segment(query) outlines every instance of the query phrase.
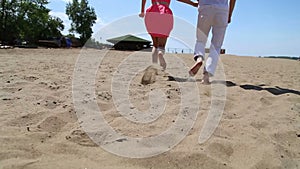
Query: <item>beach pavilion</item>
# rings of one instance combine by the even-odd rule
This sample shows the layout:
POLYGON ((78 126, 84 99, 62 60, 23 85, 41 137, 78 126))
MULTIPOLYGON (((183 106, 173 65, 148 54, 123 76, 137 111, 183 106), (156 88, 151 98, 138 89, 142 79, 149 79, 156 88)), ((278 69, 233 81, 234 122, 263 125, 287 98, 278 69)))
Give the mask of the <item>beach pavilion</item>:
POLYGON ((127 35, 119 37, 108 39, 107 40, 107 41, 115 45, 112 47, 117 50, 139 50, 146 49, 151 47, 151 41, 146 40, 138 37, 136 36, 130 35, 127 35))

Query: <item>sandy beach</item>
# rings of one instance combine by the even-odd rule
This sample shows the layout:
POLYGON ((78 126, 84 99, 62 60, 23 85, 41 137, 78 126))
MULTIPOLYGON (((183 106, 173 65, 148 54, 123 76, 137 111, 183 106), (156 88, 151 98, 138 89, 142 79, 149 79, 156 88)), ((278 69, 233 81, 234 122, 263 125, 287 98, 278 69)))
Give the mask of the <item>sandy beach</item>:
POLYGON ((224 69, 225 79, 212 78, 212 85, 204 85, 200 84, 201 72, 197 73, 195 82, 181 82, 188 78, 187 71, 194 61, 191 54, 166 54, 167 68, 165 72, 159 72, 155 83, 148 85, 141 85, 143 71, 137 72, 130 82, 129 86, 128 97, 132 105, 129 109, 145 111, 151 106, 149 93, 155 89, 161 89, 165 96, 165 104, 164 111, 158 119, 146 124, 134 123, 123 117, 115 106, 114 89, 113 83, 118 74, 124 75, 129 74, 125 68, 129 67, 132 72, 137 65, 145 68, 151 61, 151 53, 147 52, 113 51, 88 49, 16 49, 0 50, 0 156, 0 169, 7 169, 164 169, 295 169, 300 168, 300 62, 295 60, 263 58, 228 55, 221 55, 221 62, 224 69), (81 90, 71 86, 79 56, 86 57, 86 62, 92 62, 89 58, 101 56, 101 63, 97 66, 95 80, 95 97, 91 96, 97 103, 108 124, 116 131, 130 137, 149 137, 163 132, 174 123, 182 102, 180 85, 183 83, 187 85, 196 85, 199 97, 197 116, 194 125, 183 140, 170 150, 156 156, 145 158, 127 158, 110 153, 99 146, 87 135, 82 127, 82 121, 78 119, 74 105, 73 90, 81 90), (226 91, 225 105, 221 120, 213 135, 203 144, 198 143, 199 134, 211 107, 212 89, 213 85, 221 85, 226 91), (168 79, 170 74, 178 79, 172 80, 168 79), (140 59, 133 61, 127 61, 131 57, 140 59), (83 56, 86 52, 90 56, 83 56))

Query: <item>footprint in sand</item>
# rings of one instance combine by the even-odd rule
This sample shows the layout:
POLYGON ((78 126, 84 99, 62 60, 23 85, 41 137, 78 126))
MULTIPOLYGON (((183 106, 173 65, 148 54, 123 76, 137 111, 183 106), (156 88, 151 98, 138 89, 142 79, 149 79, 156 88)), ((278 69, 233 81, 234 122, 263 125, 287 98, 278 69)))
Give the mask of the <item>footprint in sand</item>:
POLYGON ((61 131, 61 129, 68 123, 55 116, 50 116, 45 119, 39 124, 37 126, 38 129, 43 131, 52 132, 57 132, 61 131))
POLYGON ((56 114, 57 116, 58 117, 64 121, 70 123, 74 123, 78 121, 78 120, 75 110, 73 108, 69 108, 71 109, 65 111, 61 113, 56 114))
POLYGON ((40 82, 39 84, 46 87, 47 88, 51 90, 58 90, 63 87, 59 85, 55 82, 40 82))
POLYGON ((25 76, 24 79, 25 80, 32 82, 33 82, 39 79, 38 77, 32 76, 25 76))
POLYGON ((40 112, 38 113, 32 114, 28 114, 18 117, 17 118, 12 120, 7 123, 7 125, 12 126, 22 127, 35 125, 39 123, 44 117, 46 113, 47 112, 40 112))
POLYGON ((215 143, 212 143, 207 147, 208 153, 212 156, 219 158, 223 160, 228 161, 234 152, 234 148, 233 150, 231 143, 222 142, 224 143, 213 142, 215 143))
POLYGON ((263 106, 267 106, 265 105, 269 106, 273 104, 273 102, 274 98, 270 97, 261 97, 260 99, 260 103, 261 102, 263 106))
POLYGON ((253 123, 252 121, 250 125, 258 130, 260 130, 268 126, 268 123, 266 122, 256 122, 254 121, 253 123))
POLYGON ((93 142, 85 132, 81 130, 74 130, 70 135, 66 136, 66 139, 70 141, 78 144, 83 146, 94 147, 98 146, 97 144, 93 142))
POLYGON ((59 100, 53 97, 49 96, 47 97, 41 101, 37 103, 37 105, 41 105, 47 109, 54 109, 59 106, 62 102, 59 100))

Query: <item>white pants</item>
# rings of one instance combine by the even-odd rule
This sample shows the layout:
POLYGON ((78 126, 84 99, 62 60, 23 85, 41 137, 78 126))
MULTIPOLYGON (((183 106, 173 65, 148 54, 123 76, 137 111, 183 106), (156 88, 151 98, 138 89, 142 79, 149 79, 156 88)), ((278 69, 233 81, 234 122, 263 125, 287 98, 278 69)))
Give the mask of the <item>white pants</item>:
POLYGON ((212 30, 212 37, 211 41, 210 52, 206 62, 205 69, 206 70, 203 70, 208 72, 210 76, 213 76, 215 72, 217 65, 221 49, 223 43, 226 30, 228 23, 228 9, 221 9, 212 5, 204 5, 199 7, 198 21, 197 26, 197 39, 194 52, 194 56, 205 56, 205 48, 208 37, 210 30, 212 30))

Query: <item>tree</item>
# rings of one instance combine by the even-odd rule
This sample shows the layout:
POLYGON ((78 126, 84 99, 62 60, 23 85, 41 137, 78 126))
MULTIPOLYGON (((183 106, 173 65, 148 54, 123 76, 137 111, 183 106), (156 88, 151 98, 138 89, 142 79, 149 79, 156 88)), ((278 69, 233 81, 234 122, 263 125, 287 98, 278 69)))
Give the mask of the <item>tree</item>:
POLYGON ((79 34, 80 34, 80 39, 83 44, 91 37, 93 32, 92 29, 93 24, 97 23, 95 22, 97 18, 94 8, 88 6, 88 1, 86 0, 81 0, 79 4, 78 0, 72 0, 74 1, 68 3, 66 6, 66 13, 71 21, 72 21, 71 26, 70 32, 75 32, 79 34))
POLYGON ((0 29, 1 33, 0 36, 0 40, 5 41, 12 44, 14 39, 21 39, 29 41, 35 43, 39 39, 56 36, 61 36, 61 32, 64 28, 63 21, 60 19, 49 15, 50 10, 45 7, 49 2, 47 0, 2 0, 0 5, 0 29))
POLYGON ((10 38, 15 35, 17 31, 16 18, 16 8, 17 4, 16 0, 10 0, 12 1, 7 0, 3 0, 1 1, 0 14, 0 20, 1 18, 0 25, 0 33, 1 31, 0 37, 0 41, 8 42, 12 39, 10 38))
POLYGON ((33 41, 35 41, 39 39, 43 39, 48 37, 52 37, 61 36, 60 30, 61 32, 64 28, 63 21, 60 19, 49 15, 50 10, 45 7, 49 2, 47 1, 49 0, 21 0, 19 15, 19 20, 22 24, 22 28, 20 30, 20 37, 23 38, 33 41))

